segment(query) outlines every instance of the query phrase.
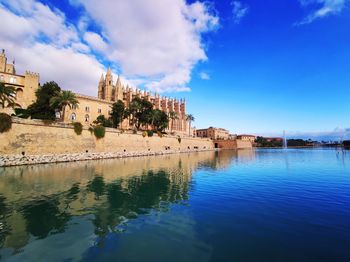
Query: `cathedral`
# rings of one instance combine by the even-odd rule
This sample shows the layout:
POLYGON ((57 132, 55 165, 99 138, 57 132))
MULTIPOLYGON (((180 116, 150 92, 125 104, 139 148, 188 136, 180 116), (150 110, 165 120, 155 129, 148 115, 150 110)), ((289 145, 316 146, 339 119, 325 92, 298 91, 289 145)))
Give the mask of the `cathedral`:
MULTIPOLYGON (((128 86, 123 85, 121 81, 119 75, 114 84, 113 76, 109 67, 105 77, 102 73, 98 86, 98 99, 112 103, 113 103, 119 100, 123 101, 124 104, 127 108, 134 97, 138 96, 141 98, 145 98, 153 104, 154 108, 164 111, 168 114, 172 111, 176 113, 178 119, 169 122, 169 131, 182 132, 187 134, 189 127, 186 118, 186 104, 184 99, 175 99, 163 97, 156 93, 152 96, 151 92, 142 91, 139 89, 135 89, 128 86)), ((130 128, 127 121, 122 122, 122 127, 126 129, 130 128)))
MULTIPOLYGON (((89 96, 81 94, 75 93, 79 103, 78 107, 66 108, 63 121, 67 123, 76 122, 80 122, 85 125, 90 125, 96 120, 98 116, 103 115, 108 119, 111 112, 111 108, 114 103, 119 100, 123 101, 125 107, 128 107, 131 101, 136 97, 145 98, 153 104, 154 108, 161 110, 168 114, 175 111, 178 119, 170 121, 167 132, 173 131, 179 134, 187 135, 189 132, 189 124, 186 118, 186 104, 184 99, 174 99, 161 96, 158 94, 151 94, 151 92, 142 91, 136 88, 132 88, 122 83, 120 77, 114 82, 113 76, 109 67, 105 75, 102 74, 98 84, 97 97, 89 96)), ((26 108, 36 100, 35 93, 39 86, 39 74, 26 71, 24 75, 18 74, 15 69, 15 63, 8 63, 4 49, 0 54, 0 81, 7 85, 15 86, 16 92, 16 101, 22 108, 26 108)), ((132 129, 127 118, 121 123, 121 128, 126 129, 132 129)), ((10 114, 14 113, 12 109, 6 108, 0 110, 10 114)), ((61 112, 57 112, 57 119, 61 116, 61 112)))

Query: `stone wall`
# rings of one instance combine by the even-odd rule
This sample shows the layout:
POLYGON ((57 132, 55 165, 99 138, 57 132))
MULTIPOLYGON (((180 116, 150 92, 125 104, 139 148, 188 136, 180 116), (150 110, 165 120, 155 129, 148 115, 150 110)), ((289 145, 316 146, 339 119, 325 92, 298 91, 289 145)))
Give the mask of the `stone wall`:
POLYGON ((252 148, 252 144, 250 141, 246 141, 235 139, 233 140, 215 140, 214 143, 215 147, 222 149, 245 149, 252 148))
POLYGON ((105 137, 101 139, 96 139, 94 135, 85 127, 81 135, 77 135, 71 125, 63 124, 46 124, 39 120, 28 120, 13 118, 13 122, 11 130, 5 133, 0 134, 0 166, 9 165, 13 165, 10 163, 25 164, 73 161, 104 158, 123 157, 138 155, 148 155, 207 150, 213 150, 214 146, 211 140, 207 139, 182 137, 180 144, 177 137, 171 136, 166 136, 160 137, 156 134, 152 137, 143 137, 141 133, 135 134, 125 132, 124 134, 115 129, 106 129, 105 137))

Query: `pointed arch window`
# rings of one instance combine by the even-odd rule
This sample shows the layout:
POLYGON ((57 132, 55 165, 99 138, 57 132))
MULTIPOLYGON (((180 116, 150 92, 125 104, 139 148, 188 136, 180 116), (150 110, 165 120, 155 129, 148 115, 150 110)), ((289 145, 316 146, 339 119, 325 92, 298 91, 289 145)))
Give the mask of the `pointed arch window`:
POLYGON ((76 114, 74 113, 72 113, 70 117, 71 122, 72 121, 75 121, 76 119, 76 114))

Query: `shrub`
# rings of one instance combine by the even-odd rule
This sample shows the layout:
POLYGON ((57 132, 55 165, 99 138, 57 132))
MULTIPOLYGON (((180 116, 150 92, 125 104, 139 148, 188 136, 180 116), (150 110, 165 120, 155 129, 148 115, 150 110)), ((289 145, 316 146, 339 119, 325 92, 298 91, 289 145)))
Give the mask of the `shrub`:
POLYGON ((10 130, 12 126, 12 120, 11 116, 5 113, 0 113, 0 133, 2 133, 6 132, 10 130))
POLYGON ((180 144, 181 142, 181 137, 179 135, 177 139, 180 144))
POLYGON ((145 130, 142 134, 143 137, 146 137, 148 135, 146 131, 145 130))
POLYGON ((137 129, 133 129, 133 134, 137 134, 137 129))
POLYGON ((147 133, 148 137, 152 137, 153 135, 153 131, 152 130, 148 130, 147 133))
POLYGON ((158 131, 157 130, 157 134, 159 137, 163 137, 163 136, 162 132, 158 131))
POLYGON ((30 112, 26 109, 18 108, 16 108, 14 109, 15 113, 14 115, 17 117, 24 118, 29 118, 30 116, 30 112))
POLYGON ((105 135, 105 127, 101 126, 95 126, 94 129, 94 134, 97 139, 103 138, 105 135))
POLYGON ((73 124, 75 133, 78 135, 81 135, 82 134, 83 126, 80 122, 74 122, 73 124))
POLYGON ((90 126, 88 129, 88 130, 92 135, 94 132, 94 131, 93 127, 90 126))

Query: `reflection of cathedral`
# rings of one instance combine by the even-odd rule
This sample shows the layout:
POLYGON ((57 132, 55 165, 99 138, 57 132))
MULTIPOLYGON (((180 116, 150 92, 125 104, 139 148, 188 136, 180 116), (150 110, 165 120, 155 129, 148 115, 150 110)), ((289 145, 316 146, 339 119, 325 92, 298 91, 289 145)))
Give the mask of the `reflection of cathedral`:
POLYGON ((119 231, 119 225, 123 224, 125 219, 135 219, 141 214, 145 214, 154 210, 161 212, 166 212, 168 206, 188 199, 193 170, 203 161, 212 161, 215 156, 214 152, 204 152, 200 153, 142 158, 133 158, 118 160, 109 160, 51 165, 23 166, 0 170, 0 221, 2 229, 0 227, 0 258, 2 255, 1 248, 9 248, 16 251, 21 250, 28 244, 31 237, 42 239, 47 238, 56 232, 64 237, 72 219, 82 219, 87 215, 93 216, 92 222, 94 231, 89 233, 100 237, 101 241, 110 231, 119 231))

